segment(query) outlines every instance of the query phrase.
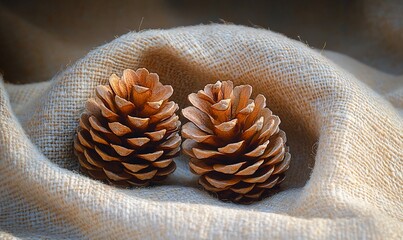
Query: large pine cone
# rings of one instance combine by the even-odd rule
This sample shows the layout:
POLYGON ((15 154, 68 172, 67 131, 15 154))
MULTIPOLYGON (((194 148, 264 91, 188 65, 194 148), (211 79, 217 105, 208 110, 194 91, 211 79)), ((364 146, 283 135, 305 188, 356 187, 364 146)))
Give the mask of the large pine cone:
POLYGON ((177 168, 172 158, 178 155, 180 148, 181 138, 178 133, 180 122, 178 117, 175 113, 178 109, 178 105, 169 99, 173 92, 173 87, 160 84, 158 75, 154 73, 149 73, 145 68, 134 71, 129 69, 124 70, 122 78, 114 74, 109 78, 109 85, 101 85, 96 88, 96 97, 88 100, 85 111, 81 116, 78 130, 74 143, 75 153, 78 157, 82 170, 95 179, 104 180, 116 185, 131 186, 143 186, 153 182, 161 181, 177 168))
POLYGON ((262 95, 258 95, 255 100, 249 99, 252 92, 252 87, 248 85, 243 85, 233 88, 233 83, 229 81, 219 82, 215 84, 209 84, 197 93, 192 93, 188 97, 193 106, 183 109, 182 114, 190 121, 182 127, 182 136, 186 139, 182 145, 184 152, 191 157, 189 165, 192 172, 200 176, 199 183, 207 190, 217 194, 220 199, 241 203, 250 203, 260 199, 276 186, 284 180, 284 173, 289 167, 290 155, 286 146, 286 134, 279 129, 280 119, 266 107, 266 98, 262 95))

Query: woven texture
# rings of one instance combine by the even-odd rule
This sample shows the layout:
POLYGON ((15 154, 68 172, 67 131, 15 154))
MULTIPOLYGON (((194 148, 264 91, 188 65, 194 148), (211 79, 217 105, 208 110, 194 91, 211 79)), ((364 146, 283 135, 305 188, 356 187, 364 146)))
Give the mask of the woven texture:
POLYGON ((403 95, 402 78, 380 73, 346 57, 333 53, 319 53, 303 44, 267 30, 225 25, 210 25, 133 33, 129 33, 95 50, 48 82, 19 86, 0 83, 0 222, 1 238, 38 238, 175 239, 283 239, 300 238, 323 239, 401 239, 403 235, 402 118, 403 95), (120 76, 125 68, 135 69, 145 67, 160 76, 160 81, 171 85, 175 89, 172 99, 182 108, 188 105, 187 95, 219 80, 232 80, 235 85, 250 84, 256 93, 265 95, 270 109, 282 120, 281 127, 286 133, 292 159, 286 180, 281 185, 282 191, 257 203, 246 206, 220 202, 198 187, 196 178, 188 169, 188 157, 183 155, 175 159, 177 170, 161 185, 148 188, 118 189, 81 175, 78 171, 78 162, 73 153, 73 137, 86 100, 95 95, 95 86, 105 84, 112 72, 120 76))

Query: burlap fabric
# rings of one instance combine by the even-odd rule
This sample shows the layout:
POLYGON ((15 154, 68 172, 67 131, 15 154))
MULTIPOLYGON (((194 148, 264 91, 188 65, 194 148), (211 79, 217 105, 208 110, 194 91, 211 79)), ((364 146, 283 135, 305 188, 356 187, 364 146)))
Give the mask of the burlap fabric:
POLYGON ((154 30, 127 34, 95 50, 48 82, 23 85, 0 84, 0 229, 2 238, 15 238, 165 239, 286 239, 299 238, 322 239, 401 239, 403 235, 403 185, 402 168, 403 130, 401 113, 403 105, 403 78, 380 73, 342 55, 316 51, 303 44, 267 30, 227 25, 211 25, 161 30, 154 30), (220 202, 197 187, 195 177, 189 172, 185 155, 176 159, 178 170, 162 185, 146 188, 120 189, 100 183, 80 174, 72 148, 72 142, 78 119, 87 98, 94 95, 94 86, 107 81, 109 75, 113 73, 121 74, 123 69, 143 67, 159 74, 163 83, 172 85, 175 90, 173 98, 183 107, 187 104, 186 95, 218 80, 232 80, 237 84, 247 83, 253 86, 255 95, 260 92, 268 98, 268 105, 282 120, 281 126, 287 134, 292 157, 292 164, 281 192, 253 205, 244 206, 220 202))

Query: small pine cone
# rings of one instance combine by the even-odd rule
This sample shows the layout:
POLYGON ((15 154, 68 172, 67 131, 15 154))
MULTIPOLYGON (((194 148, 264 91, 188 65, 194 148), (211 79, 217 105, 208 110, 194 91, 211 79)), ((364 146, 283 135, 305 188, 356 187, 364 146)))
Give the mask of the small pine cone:
POLYGON ((143 68, 136 71, 125 69, 121 78, 114 74, 109 79, 109 85, 101 85, 96 87, 96 97, 88 100, 86 104, 86 110, 81 116, 74 144, 75 153, 78 157, 81 166, 81 170, 96 179, 103 180, 116 185, 129 186, 142 186, 147 185, 151 182, 157 182, 164 179, 177 168, 173 159, 180 151, 181 138, 178 133, 181 124, 178 117, 175 113, 178 109, 178 105, 169 99, 173 92, 173 88, 168 85, 164 85, 159 82, 159 76, 143 68))
POLYGON ((262 95, 258 95, 255 100, 249 99, 253 88, 249 85, 242 85, 234 88, 231 81, 219 81, 215 84, 208 84, 204 89, 189 95, 189 100, 193 106, 188 107, 182 110, 183 115, 190 121, 182 126, 182 136, 186 139, 182 146, 185 153, 191 157, 189 164, 191 171, 199 176, 199 183, 207 190, 218 195, 219 199, 247 204, 261 199, 275 186, 282 182, 285 177, 284 172, 289 168, 290 154, 286 145, 286 134, 279 129, 280 119, 266 107, 266 98, 262 95))

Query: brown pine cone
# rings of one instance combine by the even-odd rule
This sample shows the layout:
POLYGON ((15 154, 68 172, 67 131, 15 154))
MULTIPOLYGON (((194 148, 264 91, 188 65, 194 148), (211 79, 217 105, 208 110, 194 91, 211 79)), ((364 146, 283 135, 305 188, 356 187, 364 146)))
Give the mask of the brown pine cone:
POLYGON ((122 78, 114 74, 109 78, 109 85, 101 85, 96 87, 96 97, 88 100, 85 111, 81 116, 74 144, 75 153, 78 157, 82 170, 93 178, 106 181, 116 185, 131 186, 143 186, 153 182, 161 181, 177 168, 173 159, 180 151, 181 138, 178 133, 181 124, 178 117, 175 113, 178 109, 178 105, 169 99, 173 92, 173 88, 167 85, 160 84, 158 75, 154 73, 149 73, 147 69, 142 68, 135 71, 128 69, 124 70, 122 78))
POLYGON ((253 88, 249 85, 242 85, 234 88, 231 81, 218 82, 214 84, 208 84, 204 89, 189 95, 189 100, 193 105, 182 110, 183 115, 190 121, 182 126, 182 136, 187 139, 182 143, 183 151, 191 157, 189 164, 191 171, 200 176, 199 183, 207 190, 217 194, 220 199, 246 204, 259 200, 273 188, 283 181, 285 177, 284 173, 289 167, 290 155, 286 146, 286 134, 279 129, 280 119, 266 107, 266 98, 262 95, 258 95, 255 100, 249 99, 253 88))

